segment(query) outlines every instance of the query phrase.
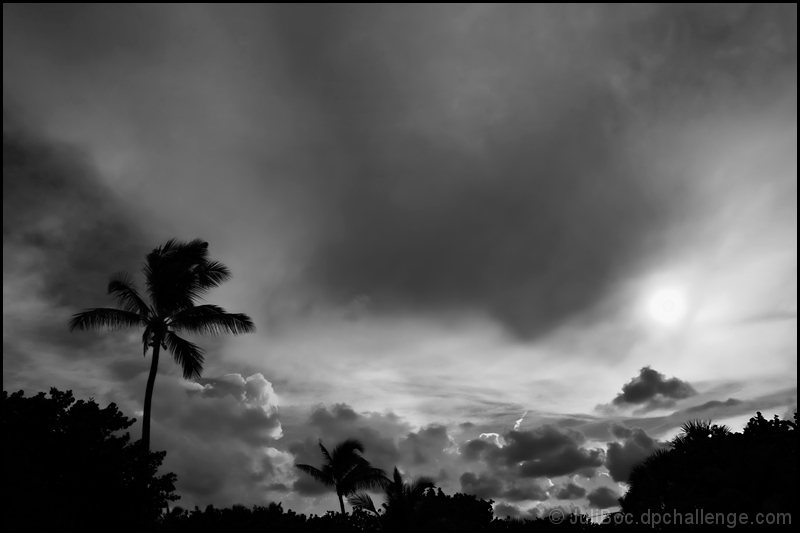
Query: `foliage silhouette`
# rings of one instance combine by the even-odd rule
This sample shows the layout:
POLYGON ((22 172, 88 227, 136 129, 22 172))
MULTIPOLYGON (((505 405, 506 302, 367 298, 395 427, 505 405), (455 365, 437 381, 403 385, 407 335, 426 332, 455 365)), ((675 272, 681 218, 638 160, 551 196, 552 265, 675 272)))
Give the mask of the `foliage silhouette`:
POLYGON ((284 511, 282 504, 273 502, 266 506, 255 506, 251 509, 236 504, 231 508, 217 509, 210 505, 203 510, 196 507, 193 511, 187 512, 177 507, 172 510, 162 524, 162 529, 170 531, 281 531, 292 530, 315 531, 372 531, 381 530, 378 518, 362 510, 355 509, 352 514, 342 514, 331 511, 322 516, 298 514, 291 510, 284 511))
POLYGON ((629 481, 630 489, 620 500, 623 512, 638 515, 647 511, 656 512, 673 511, 688 513, 697 510, 715 513, 791 513, 798 498, 796 412, 793 421, 779 419, 777 415, 769 422, 759 413, 750 420, 742 433, 733 433, 727 427, 715 425, 710 422, 696 421, 684 424, 682 433, 672 440, 670 448, 655 452, 632 470, 629 481))
MULTIPOLYGON (((384 485, 384 497, 382 522, 391 530, 406 530, 422 526, 425 522, 424 496, 426 491, 434 487, 433 481, 425 477, 418 478, 411 483, 404 483, 399 470, 395 467, 392 480, 384 485)), ((348 497, 348 502, 355 508, 363 509, 378 515, 380 515, 368 493, 358 492, 348 497)))
POLYGON ((143 356, 151 346, 153 350, 151 365, 145 393, 142 440, 145 451, 149 451, 150 435, 151 402, 158 365, 160 348, 169 350, 182 369, 185 380, 199 378, 203 368, 203 352, 201 348, 179 336, 181 332, 218 335, 224 333, 239 334, 255 332, 254 324, 247 315, 226 312, 223 308, 210 304, 197 305, 197 301, 211 289, 230 279, 231 275, 226 265, 208 259, 208 243, 198 239, 187 242, 171 239, 147 255, 143 268, 149 305, 142 298, 129 274, 121 272, 111 277, 107 291, 117 302, 120 308, 93 308, 74 315, 69 324, 70 331, 82 331, 94 329, 124 329, 143 326, 143 356))
POLYGON ((71 391, 63 392, 51 387, 49 397, 42 392, 32 397, 25 397, 23 390, 12 394, 2 391, 2 419, 4 439, 3 478, 4 509, 3 524, 15 529, 92 530, 116 524, 138 529, 155 526, 165 505, 180 498, 174 493, 175 474, 155 475, 167 452, 145 452, 139 443, 132 444, 128 433, 119 434, 135 422, 121 414, 113 403, 102 410, 93 399, 76 401, 71 391))
POLYGON ((439 488, 435 491, 431 490, 425 491, 422 505, 424 516, 424 522, 438 530, 488 529, 493 521, 493 501, 480 499, 473 495, 459 493, 448 495, 439 488))
POLYGON ((364 453, 364 446, 360 441, 353 439, 348 439, 335 446, 330 454, 320 440, 319 445, 323 455, 324 463, 321 469, 305 464, 294 465, 300 470, 327 486, 335 488, 340 504, 341 514, 345 515, 344 498, 360 490, 381 488, 389 482, 384 471, 374 467, 360 455, 364 453))

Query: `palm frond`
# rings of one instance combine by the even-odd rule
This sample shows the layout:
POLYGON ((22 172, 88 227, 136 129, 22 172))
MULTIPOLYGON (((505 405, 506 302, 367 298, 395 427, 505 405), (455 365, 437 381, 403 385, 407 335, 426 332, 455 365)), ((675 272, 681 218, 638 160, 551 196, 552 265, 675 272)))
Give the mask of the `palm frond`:
POLYGON ((184 309, 193 305, 196 300, 202 296, 203 291, 198 287, 196 269, 202 270, 207 262, 208 244, 200 239, 187 242, 180 241, 176 239, 171 239, 162 246, 158 247, 147 255, 143 270, 145 276, 148 294, 160 313, 184 309))
POLYGON ((378 512, 371 497, 365 493, 355 493, 347 498, 348 503, 354 508, 363 509, 371 512, 377 515, 378 512))
POLYGON ((172 353, 176 362, 182 367, 184 380, 201 378, 204 358, 202 349, 196 345, 180 337, 172 331, 168 331, 164 339, 166 346, 172 353))
POLYGON ((302 464, 297 464, 294 466, 301 471, 309 475, 317 481, 327 486, 335 486, 335 481, 332 476, 328 473, 320 470, 310 465, 302 464))
POLYGON ((244 314, 229 313, 219 306, 207 304, 187 308, 175 314, 169 324, 177 331, 185 331, 195 333, 218 335, 229 333, 236 335, 255 332, 255 327, 250 317, 244 314))
POLYGON ((322 452, 324 458, 327 465, 332 466, 333 462, 331 455, 322 443, 321 439, 319 442, 319 446, 322 452))
POLYGON ((357 456, 356 452, 363 453, 365 449, 362 443, 356 439, 347 439, 337 445, 336 445, 332 453, 333 461, 335 463, 340 461, 348 463, 351 461, 353 456, 357 456))
POLYGON ((384 470, 372 466, 365 462, 347 473, 342 480, 343 488, 343 493, 351 493, 357 490, 381 489, 391 483, 384 470))
POLYGON ((145 324, 139 314, 124 310, 109 308, 93 308, 73 315, 69 323, 69 331, 86 331, 96 329, 104 329, 115 330, 131 328, 140 326, 145 324))
POLYGON ((200 265, 195 271, 197 278, 197 282, 201 290, 207 290, 218 286, 231 278, 231 273, 227 266, 217 261, 209 261, 200 265))
POLYGON ((127 311, 137 313, 145 318, 149 313, 149 308, 139 295, 135 284, 131 276, 128 273, 120 272, 112 276, 108 285, 108 294, 111 294, 121 308, 127 311))

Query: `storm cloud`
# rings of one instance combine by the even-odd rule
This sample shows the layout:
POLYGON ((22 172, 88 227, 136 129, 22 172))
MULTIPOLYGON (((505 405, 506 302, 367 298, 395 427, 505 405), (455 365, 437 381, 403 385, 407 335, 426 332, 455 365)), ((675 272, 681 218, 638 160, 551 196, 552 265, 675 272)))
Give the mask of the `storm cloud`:
POLYGON ((639 408, 638 412, 645 412, 657 409, 672 407, 677 400, 684 399, 697 394, 696 390, 690 384, 675 377, 669 378, 649 367, 643 367, 638 375, 622 387, 622 391, 612 401, 612 406, 623 407, 635 406, 639 408))
MULTIPOLYGON (((684 11, 673 7, 538 6, 460 6, 449 12, 431 6, 420 9, 328 6, 312 14, 307 6, 281 6, 274 9, 285 45, 289 72, 295 87, 328 117, 323 126, 337 141, 325 147, 337 155, 307 188, 320 191, 320 235, 304 274, 313 287, 341 305, 367 297, 374 312, 393 311, 487 314, 523 338, 535 337, 572 317, 591 311, 624 277, 636 271, 675 217, 685 216, 684 193, 691 169, 677 161, 661 167, 630 152, 630 136, 655 106, 671 107, 678 87, 675 76, 701 84, 761 60, 758 54, 745 54, 724 63, 715 59, 762 29, 747 10, 728 7, 724 18, 699 9, 684 11), (526 40, 532 30, 543 36, 536 45, 526 40)), ((782 30, 773 62, 789 59, 790 36, 782 30)), ((721 84, 720 90, 734 92, 745 88, 721 84)))
POLYGON ((608 444, 606 455, 606 466, 613 480, 619 482, 627 482, 632 468, 657 450, 668 446, 667 442, 659 442, 651 437, 641 428, 632 428, 619 424, 614 424, 611 429, 612 435, 621 441, 612 442, 608 444))
POLYGON ((71 306, 78 302, 89 302, 104 294, 109 274, 137 266, 148 249, 134 215, 110 189, 96 171, 87 155, 74 146, 50 139, 34 125, 26 123, 13 105, 4 101, 3 118, 3 215, 4 253, 8 258, 4 263, 4 280, 35 273, 38 279, 34 285, 42 296, 60 306, 71 306))

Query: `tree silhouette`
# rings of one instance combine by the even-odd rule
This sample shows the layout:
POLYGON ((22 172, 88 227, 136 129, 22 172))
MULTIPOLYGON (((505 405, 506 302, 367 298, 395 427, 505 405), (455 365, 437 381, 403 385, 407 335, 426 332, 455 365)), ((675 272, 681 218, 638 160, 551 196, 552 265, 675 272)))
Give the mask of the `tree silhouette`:
POLYGON ((771 421, 764 419, 760 412, 748 422, 742 433, 733 433, 726 427, 713 424, 709 421, 694 421, 683 425, 681 434, 674 438, 670 448, 657 451, 631 470, 628 492, 620 500, 623 512, 637 514, 649 511, 667 511, 690 512, 699 509, 709 512, 779 513, 792 511, 798 495, 797 472, 797 442, 796 421, 780 420, 777 416, 771 421))
POLYGON ((305 464, 299 464, 295 465, 298 469, 324 484, 335 488, 340 503, 341 513, 345 515, 344 498, 360 490, 365 490, 383 487, 389 481, 384 471, 374 467, 360 455, 364 452, 364 446, 360 441, 353 439, 348 439, 335 446, 331 454, 324 446, 320 440, 319 445, 324 458, 324 463, 321 469, 305 464))
POLYGON ((174 494, 176 477, 173 473, 157 476, 157 472, 167 452, 144 452, 138 443, 131 443, 129 433, 120 434, 135 422, 121 414, 113 403, 102 409, 93 399, 76 401, 71 391, 63 392, 51 387, 49 397, 43 392, 27 398, 21 390, 10 395, 4 390, 2 397, 4 524, 14 530, 84 530, 107 529, 116 523, 119 527, 145 530, 156 525, 162 510, 168 503, 180 498, 174 494))
MULTIPOLYGON (((385 500, 382 506, 384 510, 383 521, 389 529, 407 530, 419 527, 423 521, 423 504, 426 490, 434 487, 433 481, 426 477, 420 477, 409 483, 404 483, 399 470, 395 467, 392 480, 383 487, 385 500)), ((377 515, 379 514, 370 496, 365 493, 356 493, 348 498, 348 502, 355 508, 367 510, 377 515)))
POLYGON ((197 301, 211 289, 230 279, 231 275, 226 265, 208 259, 208 243, 198 239, 187 242, 171 239, 147 255, 143 267, 149 306, 140 295, 130 275, 122 272, 111 277, 107 292, 115 298, 119 308, 93 308, 74 315, 69 324, 70 331, 82 331, 94 329, 117 330, 143 326, 143 356, 152 347, 152 360, 145 393, 142 439, 144 450, 149 452, 151 404, 161 347, 171 352, 175 360, 182 368, 185 380, 201 377, 203 366, 203 351, 196 345, 179 336, 179 332, 219 335, 223 333, 241 334, 256 331, 252 321, 246 314, 227 313, 222 307, 210 304, 197 305, 197 301))

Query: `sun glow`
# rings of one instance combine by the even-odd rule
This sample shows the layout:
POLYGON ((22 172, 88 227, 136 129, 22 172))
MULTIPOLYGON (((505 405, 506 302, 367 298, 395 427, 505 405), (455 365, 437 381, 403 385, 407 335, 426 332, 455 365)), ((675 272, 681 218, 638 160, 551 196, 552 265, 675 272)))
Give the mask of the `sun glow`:
POLYGON ((680 323, 685 318, 687 310, 687 304, 685 295, 681 290, 674 288, 664 288, 655 291, 650 296, 648 302, 648 312, 651 319, 662 325, 669 326, 680 323))

